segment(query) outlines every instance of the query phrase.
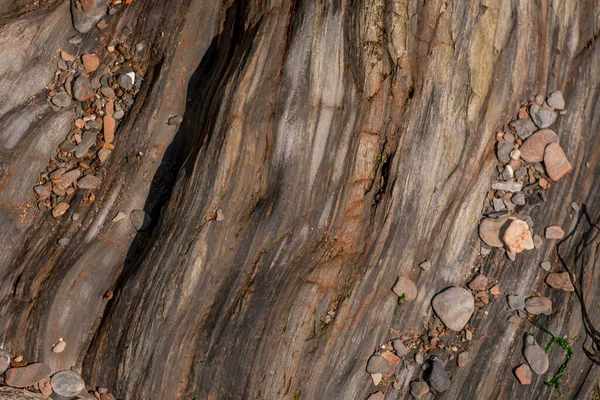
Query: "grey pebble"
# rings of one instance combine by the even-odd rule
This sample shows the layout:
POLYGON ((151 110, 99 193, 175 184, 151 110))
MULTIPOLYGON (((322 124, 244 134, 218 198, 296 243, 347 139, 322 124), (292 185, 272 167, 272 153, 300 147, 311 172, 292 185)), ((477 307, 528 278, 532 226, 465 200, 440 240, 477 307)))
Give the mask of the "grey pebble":
POLYGON ((437 392, 444 392, 449 388, 450 384, 450 380, 447 374, 441 361, 437 359, 433 359, 435 360, 430 361, 429 366, 424 375, 425 380, 428 382, 430 388, 431 388, 437 392))
POLYGON ((114 119, 118 120, 122 119, 124 115, 124 111, 122 110, 123 109, 115 111, 115 112, 113 116, 114 119))
POLYGON ((58 244, 62 246, 66 246, 70 243, 70 239, 65 237, 58 239, 58 244))
POLYGON ((83 380, 79 375, 74 372, 70 371, 61 371, 54 374, 51 378, 51 382, 52 390, 57 394, 61 396, 70 398, 76 396, 80 392, 85 389, 85 384, 83 380))
POLYGON ((511 197, 511 201, 516 205, 525 205, 526 203, 524 194, 519 192, 520 193, 517 193, 511 197))
POLYGON ((508 124, 514 128, 517 134, 521 139, 525 139, 532 135, 537 129, 536 125, 534 123, 531 119, 520 119, 513 121, 508 124))
POLYGON ((549 94, 546 100, 547 103, 550 107, 561 110, 565 108, 565 102, 562 93, 559 91, 554 91, 549 94))
POLYGON ((579 212, 580 208, 580 207, 577 202, 572 202, 570 205, 572 209, 576 212, 579 212))
POLYGON ((67 40, 71 44, 75 44, 73 45, 80 44, 82 41, 82 37, 78 35, 75 36, 67 40))
POLYGON ((409 350, 403 343, 400 339, 394 339, 392 343, 394 349, 399 357, 402 357, 408 354, 409 350))
POLYGON ((533 121, 538 128, 542 129, 547 128, 555 122, 558 114, 554 111, 544 107, 542 107, 536 104, 532 104, 530 107, 530 114, 533 121))
POLYGON ((127 73, 123 73, 118 75, 117 79, 117 83, 118 83, 120 87, 126 90, 130 90, 133 88, 133 84, 134 82, 131 76, 127 73))
POLYGON ((504 182, 494 182, 492 185, 492 189, 497 190, 501 190, 509 192, 518 192, 522 190, 523 186, 522 184, 512 180, 504 182))
POLYGON ((53 96, 51 100, 54 105, 58 107, 65 108, 71 106, 72 102, 72 100, 68 93, 63 91, 58 93, 53 96))
POLYGON ((527 362, 530 366, 533 372, 537 374, 541 374, 545 373, 548 369, 549 363, 548 357, 544 350, 540 346, 536 344, 532 336, 528 335, 526 341, 524 349, 523 354, 527 362))
POLYGON ((497 157, 499 161, 503 164, 507 164, 510 160, 510 154, 514 147, 513 144, 507 141, 503 140, 502 140, 497 143, 496 152, 497 157))
POLYGON ((367 372, 370 374, 388 374, 390 367, 387 361, 383 356, 378 355, 374 355, 369 358, 367 365, 367 372))
POLYGON ((511 310, 524 310, 525 306, 525 302, 523 297, 518 295, 508 295, 507 298, 508 304, 511 310))
POLYGON ((427 260, 419 264, 419 267, 424 271, 428 271, 431 267, 432 264, 431 261, 427 260))
POLYGON ((9 353, 8 352, 4 350, 0 350, 0 374, 3 374, 10 365, 11 358, 9 353))
POLYGON ((86 153, 96 142, 96 134, 90 131, 84 131, 83 136, 82 134, 82 139, 75 152, 75 158, 79 158, 83 157, 86 153))
POLYGON ((541 268, 545 270, 546 271, 550 271, 551 269, 551 263, 549 261, 545 261, 540 264, 541 268))
POLYGON ((502 199, 498 198, 493 198, 493 207, 495 212, 501 211, 505 209, 505 205, 502 199))

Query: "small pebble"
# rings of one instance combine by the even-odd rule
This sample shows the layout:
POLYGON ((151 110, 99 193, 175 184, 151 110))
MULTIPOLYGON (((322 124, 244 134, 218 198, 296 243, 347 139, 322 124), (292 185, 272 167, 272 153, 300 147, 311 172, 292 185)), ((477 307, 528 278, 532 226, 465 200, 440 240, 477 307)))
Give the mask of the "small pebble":
POLYGON ((417 290, 416 286, 413 281, 405 277, 399 277, 394 285, 392 289, 395 294, 400 297, 404 296, 404 301, 411 302, 416 299, 417 295, 417 290))
POLYGON ((528 335, 526 339, 526 343, 524 349, 523 354, 532 371, 537 374, 541 374, 545 373, 548 369, 549 363, 548 357, 544 350, 537 344, 532 336, 528 335))
POLYGON ((421 398, 430 392, 430 391, 429 387, 427 383, 423 381, 412 381, 410 384, 410 394, 417 399, 421 398))
POLYGON ((562 110, 565 108, 565 102, 562 93, 559 91, 554 91, 549 94, 546 100, 546 103, 551 107, 555 109, 562 110))
POLYGON ((532 314, 537 315, 541 314, 548 315, 552 314, 552 302, 549 298, 542 296, 534 296, 526 299, 525 303, 525 307, 526 311, 532 314))
POLYGON ((466 289, 458 287, 451 287, 434 296, 432 302, 432 306, 436 314, 442 321, 447 328, 457 332, 461 331, 469 321, 474 311, 474 299, 471 293, 466 289))
POLYGON ((73 37, 67 40, 71 44, 80 44, 82 41, 82 37, 78 35, 77 35, 73 37))
POLYGON ((52 352, 56 353, 60 353, 64 351, 66 347, 66 341, 65 343, 61 337, 58 342, 53 346, 52 351, 52 352))
POLYGON ((432 264, 431 261, 427 260, 419 264, 419 267, 424 271, 428 271, 431 267, 432 264))
POLYGON ((532 374, 531 370, 528 365, 524 364, 521 364, 520 366, 516 368, 515 373, 515 374, 521 385, 527 385, 531 384, 532 374))
POLYGON ((545 270, 546 271, 550 271, 551 269, 551 263, 549 261, 545 261, 540 264, 541 268, 545 270))
POLYGON ((70 243, 70 239, 65 237, 62 238, 58 240, 58 244, 62 246, 66 246, 70 243))
POLYGON ((469 361, 469 355, 467 351, 460 353, 457 358, 457 364, 459 368, 461 368, 466 365, 469 361))
POLYGON ((563 238, 565 233, 564 232, 562 228, 558 226, 548 226, 545 231, 545 237, 548 239, 561 239, 563 238))

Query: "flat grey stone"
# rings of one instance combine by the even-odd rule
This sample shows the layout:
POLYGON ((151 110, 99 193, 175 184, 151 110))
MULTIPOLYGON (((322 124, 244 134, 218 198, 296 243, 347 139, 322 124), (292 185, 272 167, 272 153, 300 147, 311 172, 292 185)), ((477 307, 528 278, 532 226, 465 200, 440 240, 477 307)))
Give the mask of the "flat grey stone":
POLYGON ((107 0, 91 0, 92 6, 89 11, 84 11, 84 9, 78 9, 75 2, 71 0, 71 10, 73 26, 78 32, 83 33, 89 32, 102 18, 106 12, 107 0))
POLYGON ((549 94, 546 100, 546 103, 551 107, 559 110, 563 110, 565 107, 565 101, 561 92, 559 91, 554 91, 549 94))
POLYGON ((122 110, 116 110, 113 116, 114 119, 119 120, 124 117, 124 111, 122 110))
POLYGON ((84 131, 83 136, 82 134, 82 139, 75 152, 75 158, 82 158, 86 153, 96 142, 96 134, 90 131, 84 131))
POLYGON ((80 177, 81 173, 81 171, 77 169, 73 169, 60 176, 60 181, 56 182, 55 183, 56 188, 60 190, 65 190, 69 187, 80 177))
POLYGON ((492 203, 493 201, 493 205, 494 211, 501 211, 505 209, 506 208, 504 203, 502 199, 498 198, 493 198, 492 203))
POLYGON ((541 268, 545 270, 546 271, 550 271, 551 269, 551 263, 549 261, 545 261, 540 264, 541 268))
POLYGON ((474 311, 474 300, 470 291, 460 287, 451 287, 439 293, 433 298, 432 303, 433 308, 437 316, 441 319, 445 326, 452 330, 457 332, 463 329, 470 319, 474 311))
POLYGON ((492 189, 497 190, 501 190, 509 192, 518 192, 522 190, 523 186, 524 185, 520 183, 513 180, 509 180, 511 181, 501 182, 494 182, 492 185, 492 189))
POLYGON ((430 391, 429 387, 427 383, 423 381, 412 381, 410 384, 410 394, 417 399, 419 399, 426 395, 430 391))
POLYGON ((509 142, 504 140, 500 140, 497 144, 496 149, 496 154, 499 161, 503 164, 507 164, 510 160, 510 154, 514 147, 514 145, 513 144, 509 142))
POLYGON ((537 129, 536 125, 534 123, 531 119, 520 119, 512 121, 508 124, 514 128, 516 133, 521 139, 525 139, 532 135, 537 129))
POLYGON ((525 197, 523 193, 517 193, 511 197, 511 200, 513 204, 518 205, 524 205, 526 204, 525 197))
POLYGON ((538 128, 542 129, 546 128, 550 126, 555 122, 558 114, 554 111, 536 104, 532 104, 530 107, 530 114, 533 121, 538 128))
POLYGON ((408 354, 409 350, 403 343, 400 339, 394 339, 392 343, 394 349, 399 357, 402 357, 408 354))
POLYGON ((534 344, 533 337, 527 335, 527 339, 524 348, 523 354, 527 362, 531 368, 533 372, 537 374, 541 374, 545 373, 548 369, 549 363, 548 356, 540 346, 536 344, 534 344))
POLYGON ((62 246, 66 246, 70 243, 70 239, 65 237, 62 238, 58 240, 58 244, 62 246))
POLYGON ((97 189, 99 188, 101 184, 101 180, 99 177, 92 175, 87 175, 83 177, 78 181, 78 187, 82 189, 86 189, 90 190, 97 189))
POLYGON ((532 314, 536 315, 540 314, 549 315, 552 313, 552 302, 549 298, 542 296, 534 296, 526 299, 525 306, 526 311, 532 314))
POLYGON ((524 310, 525 306, 525 301, 523 297, 519 295, 508 295, 507 298, 508 304, 511 310, 524 310))
POLYGON ((379 355, 374 355, 369 358, 367 365, 367 372, 370 374, 386 374, 390 371, 390 367, 387 361, 383 356, 379 355))
POLYGON ((51 369, 48 365, 41 363, 34 363, 24 366, 25 367, 11 368, 7 369, 5 373, 5 384, 9 386, 20 388, 31 386, 50 375, 51 369))
POLYGON ((428 369, 425 372, 424 377, 428 384, 430 388, 438 392, 444 392, 449 388, 450 384, 450 380, 445 370, 441 361, 437 359, 435 359, 431 361, 430 360, 428 369))
POLYGON ((83 380, 79 375, 72 371, 65 371, 67 370, 58 372, 51 377, 51 382, 52 390, 57 394, 64 397, 74 397, 83 390, 85 390, 85 384, 83 380))
POLYGON ((58 93, 53 96, 51 100, 52 104, 53 104, 58 107, 65 108, 71 106, 72 102, 72 100, 68 93, 63 91, 58 93))
POLYGON ((134 80, 130 75, 130 73, 121 73, 123 74, 119 74, 117 78, 117 82, 121 88, 125 90, 129 90, 133 89, 134 80))

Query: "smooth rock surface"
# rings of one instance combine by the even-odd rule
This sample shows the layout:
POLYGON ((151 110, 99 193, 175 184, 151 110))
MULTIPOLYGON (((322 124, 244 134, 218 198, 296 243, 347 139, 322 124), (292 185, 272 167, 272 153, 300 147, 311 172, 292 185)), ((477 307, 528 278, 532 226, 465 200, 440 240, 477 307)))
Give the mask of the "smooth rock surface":
POLYGON ((46 400, 46 396, 42 394, 35 393, 22 389, 12 387, 2 386, 0 389, 0 399, 3 400, 46 400))
POLYGON ((450 287, 435 296, 432 301, 433 308, 437 316, 441 319, 445 326, 454 331, 458 331, 462 330, 469 320, 474 310, 474 301, 473 297, 469 291, 463 288, 457 287, 450 287))
POLYGON ((147 213, 142 210, 133 210, 130 215, 130 219, 133 225, 138 231, 142 231, 146 229, 151 223, 151 218, 147 213))

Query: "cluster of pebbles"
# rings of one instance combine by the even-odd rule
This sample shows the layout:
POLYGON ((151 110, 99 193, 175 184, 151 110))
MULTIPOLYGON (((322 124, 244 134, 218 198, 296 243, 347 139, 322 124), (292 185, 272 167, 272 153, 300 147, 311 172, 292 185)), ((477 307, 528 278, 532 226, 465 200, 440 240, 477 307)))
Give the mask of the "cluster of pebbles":
MULTIPOLYGON (((3 382, 6 387, 0 387, 0 397, 12 395, 17 396, 12 398, 39 398, 36 396, 20 397, 17 389, 23 389, 33 392, 41 392, 40 398, 50 397, 60 399, 116 400, 115 396, 102 387, 92 388, 86 386, 78 371, 68 370, 53 372, 49 365, 38 362, 28 363, 24 361, 22 356, 12 357, 10 353, 5 350, 0 350, 0 374, 3 378, 3 382)), ((51 350, 56 353, 60 353, 65 349, 66 343, 61 339, 51 350)))
POLYGON ((110 156, 114 147, 115 133, 119 124, 133 104, 140 87, 142 78, 139 70, 132 62, 128 46, 123 43, 106 47, 110 62, 100 69, 100 58, 94 54, 83 54, 80 58, 61 50, 53 83, 48 93, 48 99, 57 111, 66 108, 74 110, 73 129, 59 146, 55 157, 51 158, 47 167, 34 188, 40 209, 51 209, 53 217, 60 217, 70 208, 70 203, 78 189, 88 190, 85 200, 92 202, 95 198, 93 191, 100 188, 102 181, 102 168, 110 156))
MULTIPOLYGON (((547 189, 571 170, 571 166, 560 144, 559 136, 550 128, 560 114, 566 114, 564 98, 558 90, 546 96, 537 95, 519 109, 518 118, 512 121, 496 134, 496 155, 500 164, 497 168, 498 176, 487 195, 483 218, 480 223, 479 234, 482 241, 481 256, 486 257, 496 248, 505 253, 510 260, 515 261, 517 253, 541 247, 544 239, 533 232, 533 220, 527 213, 545 201, 547 189)), ((376 386, 389 381, 396 390, 401 388, 400 377, 394 373, 402 360, 405 369, 410 370, 416 365, 421 367, 416 379, 410 382, 410 394, 418 399, 432 392, 439 393, 449 389, 450 380, 444 366, 447 360, 456 359, 459 368, 469 363, 468 343, 473 340, 474 328, 467 326, 476 309, 486 307, 492 295, 496 302, 503 294, 497 282, 492 282, 480 272, 471 279, 466 288, 450 287, 435 295, 430 304, 443 326, 436 322, 424 335, 404 334, 379 347, 369 359, 366 368, 376 386)), ((516 368, 513 372, 522 385, 531 384, 532 373, 543 374, 549 369, 548 356, 531 335, 527 335, 523 349, 523 356, 526 362, 516 368)), ((515 294, 504 296, 513 315, 508 319, 512 323, 517 323, 528 315, 552 315, 552 300, 543 296, 524 297, 515 294)), ((399 297, 399 306, 417 299, 417 285, 408 277, 399 277, 391 290, 399 297)), ((574 290, 567 272, 557 272, 546 275, 546 284, 553 288, 569 292, 574 290)), ((564 232, 560 226, 548 226, 544 232, 546 239, 557 240, 564 238, 564 232)), ((368 400, 382 400, 385 396, 379 391, 369 396, 368 400)), ((431 268, 431 261, 424 261, 419 266, 424 272, 431 268)), ((549 272, 553 265, 545 260, 540 267, 549 272)), ((578 211, 577 203, 572 203, 573 210, 578 211)))

